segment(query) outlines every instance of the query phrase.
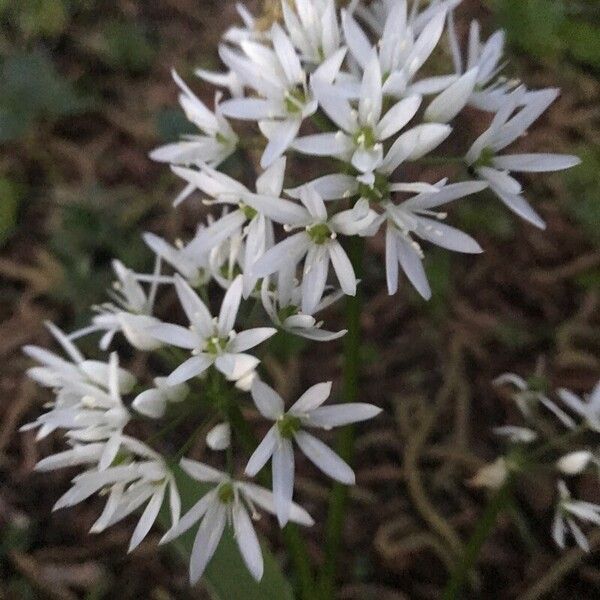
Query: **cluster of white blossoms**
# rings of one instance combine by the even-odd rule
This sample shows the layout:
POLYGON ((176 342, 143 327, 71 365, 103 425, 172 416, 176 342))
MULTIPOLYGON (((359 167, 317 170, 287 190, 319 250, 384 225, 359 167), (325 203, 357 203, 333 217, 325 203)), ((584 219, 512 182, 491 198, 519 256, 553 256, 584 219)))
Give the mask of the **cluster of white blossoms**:
POLYGON ((239 5, 243 24, 227 30, 218 49, 225 71, 197 70, 197 76, 217 87, 212 108, 203 103, 175 72, 180 104, 198 133, 153 151, 151 158, 169 164, 184 186, 173 205, 200 199, 215 210, 190 239, 171 242, 147 232, 143 239, 156 256, 154 271, 142 275, 115 261, 116 282, 109 303, 98 306, 89 326, 67 336, 50 325, 68 360, 37 347, 26 352, 41 365, 28 371, 32 378, 55 392, 56 399, 33 424, 41 437, 63 429, 71 449, 41 461, 40 470, 79 465, 85 468, 56 507, 70 506, 100 492, 107 498, 105 509, 92 531, 99 531, 145 506, 130 546, 135 547, 146 536, 167 496, 173 525, 163 540, 170 540, 200 521, 191 561, 191 581, 200 578, 229 522, 251 575, 260 580, 263 570, 262 555, 252 523, 260 508, 276 515, 282 527, 290 520, 309 526, 313 519, 293 501, 295 446, 324 473, 345 485, 354 483, 353 469, 308 430, 328 429, 373 418, 381 409, 362 403, 323 406, 332 386, 324 382, 309 389, 291 407, 261 379, 259 348, 279 330, 321 343, 343 336, 347 331, 328 331, 316 315, 344 295, 355 296, 360 281, 345 248, 350 237, 370 238, 385 232, 387 286, 390 294, 398 292, 402 271, 424 299, 432 296, 422 260, 427 243, 466 254, 483 252, 476 240, 445 223, 447 205, 488 188, 512 211, 540 228, 544 222, 524 198, 521 185, 510 173, 556 171, 578 164, 576 156, 507 153, 506 148, 521 137, 557 96, 557 90, 531 90, 502 76, 504 35, 499 32, 482 42, 478 23, 472 24, 465 58, 455 31, 454 12, 461 0, 432 1, 421 7, 419 0, 353 1, 343 10, 332 0, 282 0, 282 21, 267 28, 239 5), (236 477, 242 450, 231 411, 249 391, 260 414, 273 425, 245 464, 245 476, 252 479, 271 460, 273 492, 236 477), (86 361, 72 342, 99 333, 101 350, 107 351, 118 333, 135 350, 157 356, 150 364, 164 364, 164 371, 139 384, 113 351, 108 362, 86 361), (217 423, 206 439, 210 449, 229 452, 227 473, 182 457, 188 448, 176 425, 217 423), (174 466, 181 459, 182 470, 213 488, 182 518, 174 466), (469 146, 450 142, 458 118, 465 108, 480 111, 490 126, 469 146), (250 164, 255 152, 260 169, 252 181, 240 182, 228 174, 228 157, 239 152, 250 164), (450 176, 433 182, 413 178, 419 164, 427 160, 450 164, 450 176), (165 421, 159 432, 143 442, 125 433, 131 421, 165 421), (175 294, 183 311, 164 319, 156 310, 158 293, 175 294), (208 300, 221 289, 225 294, 217 314, 208 300), (242 327, 238 312, 260 327, 242 327), (311 173, 300 182, 298 172, 311 173))
POLYGON ((556 400, 549 397, 541 380, 534 377, 528 381, 517 375, 509 373, 496 378, 495 385, 509 385, 514 388, 513 399, 524 421, 523 425, 509 425, 498 427, 493 431, 508 442, 509 448, 506 454, 480 470, 472 481, 473 485, 499 489, 509 477, 538 470, 553 471, 557 476, 557 497, 552 532, 553 539, 561 549, 565 547, 567 533, 571 534, 578 546, 589 552, 589 544, 576 520, 600 526, 600 505, 586 501, 573 499, 564 478, 588 474, 600 480, 600 380, 588 396, 582 398, 562 387, 555 392, 556 400))

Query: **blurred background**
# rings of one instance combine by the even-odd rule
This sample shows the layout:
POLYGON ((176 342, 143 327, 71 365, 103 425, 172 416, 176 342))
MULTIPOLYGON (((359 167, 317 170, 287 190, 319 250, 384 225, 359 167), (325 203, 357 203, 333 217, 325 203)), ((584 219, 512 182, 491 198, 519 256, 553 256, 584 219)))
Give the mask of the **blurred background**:
MULTIPOLYGON (((62 447, 58 439, 36 444, 32 434, 18 434, 19 426, 36 416, 47 396, 22 377, 29 363, 19 352, 23 343, 50 344, 42 322, 50 318, 69 330, 87 321, 90 305, 103 299, 111 280, 110 260, 115 256, 135 269, 149 269, 151 258, 140 239, 140 231, 152 230, 172 239, 186 231, 203 210, 190 202, 175 212, 169 206, 180 185, 168 168, 148 160, 148 151, 191 130, 177 104, 170 69, 174 66, 204 101, 211 104, 213 91, 193 77, 194 67, 218 68, 217 41, 236 17, 234 0, 0 0, 0 361, 0 599, 136 599, 205 598, 203 589, 188 590, 186 568, 151 536, 133 555, 125 554, 131 526, 119 526, 97 537, 86 533, 100 511, 100 499, 54 515, 49 511, 74 473, 32 474, 38 458, 62 447)), ((465 0, 456 17, 463 36, 472 18, 481 19, 484 32, 506 28, 509 60, 506 73, 532 87, 561 86, 563 94, 522 143, 529 151, 575 153, 584 161, 568 173, 530 179, 526 195, 549 224, 546 232, 535 231, 487 197, 465 200, 451 219, 479 240, 486 254, 472 258, 431 250, 427 266, 435 296, 426 304, 406 285, 396 297, 388 297, 383 287, 383 245, 376 239, 369 248, 365 295, 362 390, 365 400, 385 406, 387 416, 375 426, 361 428, 356 457, 357 479, 345 533, 340 599, 437 599, 447 576, 447 546, 455 535, 466 539, 485 503, 485 494, 466 485, 477 469, 502 451, 490 428, 508 422, 513 408, 510 399, 491 387, 491 380, 506 370, 526 376, 536 371, 551 383, 589 392, 600 373, 600 3, 596 0, 465 0)), ((587 557, 575 551, 561 557, 549 538, 554 489, 551 480, 530 481, 519 490, 510 515, 502 521, 481 555, 477 598, 600 598, 600 534, 591 538, 593 552, 587 557)), ((273 378, 302 387, 339 374, 339 345, 319 346, 318 355, 298 344, 267 365, 273 378)), ((321 524, 325 506, 326 481, 301 468, 297 494, 321 524)), ((315 562, 321 559, 322 528, 317 524, 307 538, 315 562)), ((578 494, 593 499, 597 493, 583 477, 578 483, 578 494)), ((277 533, 265 529, 283 563, 285 559, 277 533)), ((259 1, 247 3, 257 15, 265 8, 259 1)))

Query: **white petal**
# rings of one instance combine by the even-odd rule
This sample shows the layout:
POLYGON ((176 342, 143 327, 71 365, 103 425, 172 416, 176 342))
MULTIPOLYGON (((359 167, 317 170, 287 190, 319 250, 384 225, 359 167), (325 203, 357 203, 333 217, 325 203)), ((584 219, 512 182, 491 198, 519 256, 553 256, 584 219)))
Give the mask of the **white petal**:
POLYGON ((251 477, 255 477, 257 473, 261 470, 274 453, 276 447, 279 443, 279 436, 277 430, 277 426, 275 425, 270 429, 251 456, 245 469, 245 474, 251 477))
POLYGON ((342 247, 338 242, 328 243, 328 249, 331 261, 341 287, 346 295, 355 296, 357 283, 356 276, 351 262, 342 247))
POLYGON ((285 266, 291 264, 296 264, 307 250, 311 240, 305 232, 300 232, 287 238, 266 252, 256 263, 253 268, 253 273, 259 277, 265 277, 280 270, 285 266))
POLYGON ((336 480, 347 485, 353 485, 355 482, 355 476, 353 470, 334 452, 322 442, 313 436, 303 431, 298 431, 294 437, 299 447, 311 462, 327 475, 336 480))
POLYGON ((218 357, 215 362, 217 369, 225 375, 229 381, 238 381, 253 372, 261 361, 252 355, 241 353, 232 354, 227 353, 218 357))
POLYGON ((239 274, 232 283, 226 293, 222 303, 218 321, 218 331, 221 336, 226 337, 234 328, 237 315, 241 301, 243 288, 243 278, 239 274))
POLYGON ((274 501, 277 516, 280 527, 284 527, 289 520, 293 495, 294 477, 294 458, 293 447, 291 441, 287 439, 280 439, 280 442, 275 449, 273 456, 272 465, 273 487, 274 501))
POLYGON ((281 224, 298 225, 305 223, 309 217, 306 211, 303 207, 281 198, 273 196, 253 194, 249 194, 244 197, 244 202, 259 212, 276 222, 281 224))
POLYGON ((162 324, 154 326, 148 329, 149 335, 167 344, 191 350, 197 347, 199 343, 198 335, 190 330, 181 326, 167 323, 162 323, 162 324))
POLYGON ((302 153, 317 156, 331 156, 335 157, 344 155, 353 149, 353 143, 351 138, 339 132, 337 133, 327 133, 317 134, 301 137, 295 140, 292 145, 294 149, 302 153))
POLYGON ((164 394, 160 391, 156 389, 150 389, 139 394, 134 400, 132 404, 133 408, 139 413, 153 419, 159 419, 163 417, 166 411, 167 400, 164 394))
POLYGON ((228 351, 235 353, 243 352, 260 344, 277 333, 277 329, 273 328, 262 327, 243 331, 237 334, 230 344, 228 346, 228 351))
POLYGON ((260 164, 262 168, 266 168, 272 165, 277 159, 281 157, 290 146, 296 137, 299 131, 301 123, 301 119, 290 119, 283 121, 273 122, 269 132, 269 140, 261 158, 260 164))
POLYGON ((180 463, 181 468, 191 477, 202 482, 219 482, 223 480, 225 476, 223 473, 207 465, 190 459, 183 458, 180 463))
POLYGON ((167 379, 168 385, 173 386, 183 383, 193 378, 202 374, 213 362, 213 358, 205 354, 191 357, 171 373, 167 379))
POLYGON ((359 171, 363 173, 368 173, 378 168, 382 164, 383 158, 383 146, 379 143, 369 149, 363 148, 359 148, 354 151, 351 160, 352 165, 359 171))
MULTIPOLYGON (((254 503, 272 514, 276 513, 273 494, 269 490, 253 484, 247 483, 240 483, 239 486, 243 493, 251 499, 254 503)), ((292 502, 290 514, 290 521, 307 526, 311 526, 315 523, 310 515, 300 506, 292 502)))
POLYGON ((377 137, 380 141, 385 140, 394 135, 408 123, 415 115, 421 103, 422 97, 415 95, 402 99, 392 107, 383 117, 377 126, 376 131, 377 137))
POLYGON ((272 196, 279 196, 282 190, 285 174, 286 164, 287 162, 285 157, 282 157, 277 160, 256 179, 256 189, 257 193, 272 196))
POLYGON ((163 502, 165 489, 166 485, 163 485, 154 493, 147 505, 136 527, 132 536, 128 550, 128 553, 132 551, 143 541, 155 522, 163 502))
POLYGON ((449 87, 432 101, 425 112, 424 119, 431 122, 447 123, 454 119, 467 103, 473 91, 476 84, 479 71, 478 66, 468 71, 449 87))
POLYGON ((305 262, 301 290, 302 288, 302 311, 307 314, 312 314, 315 310, 323 295, 325 289, 329 266, 329 259, 327 254, 323 247, 314 245, 309 248, 305 262))
POLYGON ((426 274, 423 267, 422 260, 410 243, 398 235, 396 240, 398 255, 398 259, 404 272, 415 288, 424 299, 429 300, 431 297, 431 289, 428 283, 426 274))
POLYGON ((577 156, 554 154, 517 154, 494 157, 493 163, 496 168, 519 172, 552 172, 567 169, 576 166, 582 162, 577 156))
POLYGON ((190 323, 194 325, 199 335, 206 338, 212 331, 212 317, 207 307, 190 286, 181 276, 175 274, 175 287, 179 300, 190 323))
POLYGON ((386 230, 386 278, 389 295, 394 295, 398 290, 398 274, 399 270, 398 265, 398 252, 396 238, 396 234, 393 229, 393 226, 389 225, 386 230))
POLYGON ((234 534, 239 550, 248 569, 255 580, 261 581, 263 573, 263 560, 261 548, 255 531, 249 516, 247 512, 241 503, 236 503, 232 509, 234 534))
POLYGON ((196 522, 202 518, 210 506, 216 502, 218 502, 217 493, 217 489, 213 489, 201 498, 178 522, 178 523, 167 532, 160 541, 161 544, 167 543, 178 537, 190 529, 196 522))
POLYGON ((547 227, 544 221, 530 205, 523 196, 515 194, 509 194, 493 186, 492 185, 492 190, 509 209, 522 218, 540 229, 544 230, 547 227))
POLYGON ((366 35, 354 19, 345 9, 342 13, 342 24, 345 40, 353 56, 362 68, 366 69, 370 59, 372 47, 366 35))
POLYGON ((266 418, 272 420, 278 419, 284 412, 284 402, 280 395, 268 385, 258 379, 253 382, 251 393, 256 406, 260 413, 266 418))
POLYGON ((221 109, 224 115, 234 119, 249 120, 258 120, 270 118, 274 116, 274 105, 268 100, 253 98, 233 98, 225 101, 221 103, 221 109))
POLYGON ((377 51, 373 49, 363 76, 359 101, 359 120, 362 125, 369 125, 373 127, 378 123, 381 117, 382 105, 382 75, 377 51))
MULTIPOLYGON (((348 175, 336 174, 332 174, 311 181, 309 184, 321 197, 325 201, 340 199, 353 195, 358 189, 358 185, 355 178, 348 175)), ((301 195, 303 186, 285 190, 290 197, 299 199, 301 195)))
POLYGON ((522 186, 517 180, 510 176, 508 172, 499 170, 489 167, 481 167, 477 169, 477 173, 482 177, 489 181, 493 189, 498 189, 507 194, 511 194, 513 195, 520 194, 522 190, 522 186))
POLYGON ((218 501, 210 506, 202 521, 195 538, 190 559, 190 581, 192 585, 198 582, 202 575, 208 563, 214 554, 221 539, 226 522, 226 507, 218 501))
POLYGON ((481 253, 483 251, 479 244, 470 236, 454 228, 434 220, 420 217, 418 219, 417 235, 439 246, 453 251, 467 253, 481 253))
POLYGON ((349 403, 332 406, 319 407, 311 411, 307 419, 306 423, 312 426, 328 429, 370 419, 376 416, 382 412, 380 408, 371 404, 359 403, 349 403))
POLYGON ((288 81, 290 85, 301 83, 304 78, 304 73, 300 61, 290 40, 279 24, 275 23, 271 30, 271 35, 274 49, 288 81))
POLYGON ((219 423, 208 432, 206 436, 206 440, 208 447, 215 451, 221 451, 230 447, 231 439, 231 427, 229 423, 225 422, 226 423, 219 423))
POLYGON ((317 408, 323 404, 331 394, 332 382, 324 382, 315 385, 306 390, 290 409, 290 414, 302 415, 311 411, 317 408))

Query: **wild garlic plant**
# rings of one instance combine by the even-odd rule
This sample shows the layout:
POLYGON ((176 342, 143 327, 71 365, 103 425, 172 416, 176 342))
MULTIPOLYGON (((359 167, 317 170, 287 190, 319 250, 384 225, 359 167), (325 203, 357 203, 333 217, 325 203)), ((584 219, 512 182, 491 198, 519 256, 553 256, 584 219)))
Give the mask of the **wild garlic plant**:
POLYGON ((589 545, 578 522, 600 525, 600 505, 573 498, 567 481, 588 472, 600 481, 600 381, 587 397, 581 398, 568 389, 560 388, 554 394, 554 398, 547 393, 545 381, 536 376, 526 380, 515 374, 505 374, 496 379, 495 384, 511 386, 514 390, 512 397, 523 420, 517 425, 507 425, 495 428, 494 432, 505 440, 508 451, 493 463, 482 468, 472 480, 474 485, 497 489, 505 485, 510 479, 541 471, 555 474, 557 487, 555 513, 552 529, 552 538, 561 549, 565 548, 569 534, 584 551, 589 551, 589 545))
MULTIPOLYGON (((540 229, 545 222, 525 198, 521 184, 512 174, 563 170, 579 163, 577 157, 557 154, 524 154, 509 150, 558 96, 558 89, 534 90, 504 76, 503 32, 482 40, 479 24, 472 22, 465 54, 453 24, 460 1, 355 0, 340 10, 333 0, 281 0, 282 19, 267 27, 240 5, 241 24, 226 31, 218 48, 223 72, 196 71, 198 78, 217 87, 212 107, 202 102, 175 71, 181 107, 199 133, 154 150, 151 158, 169 164, 183 186, 173 205, 203 201, 213 211, 189 239, 172 241, 147 232, 143 239, 156 258, 152 273, 138 273, 115 260, 116 281, 109 303, 98 306, 89 326, 68 335, 48 324, 63 352, 59 355, 34 346, 24 349, 38 364, 28 375, 56 396, 32 425, 41 439, 57 429, 63 431, 70 449, 40 461, 40 471, 78 465, 82 470, 55 508, 71 506, 99 493, 106 498, 105 508, 91 531, 99 532, 140 509, 142 513, 131 542, 131 550, 148 534, 164 503, 171 518, 165 542, 194 527, 196 537, 190 561, 191 582, 201 578, 225 530, 232 526, 242 558, 256 581, 264 574, 262 552, 252 521, 263 511, 275 515, 281 527, 290 521, 309 527, 314 519, 294 501, 295 457, 298 449, 320 470, 342 485, 352 485, 356 477, 346 460, 352 455, 352 424, 377 417, 382 408, 363 402, 358 390, 361 265, 365 240, 384 235, 387 291, 394 295, 407 279, 425 300, 432 294, 422 260, 430 243, 458 253, 477 254, 483 250, 473 237, 446 223, 449 209, 460 199, 491 192, 512 212, 540 229), (278 330, 321 344, 346 336, 343 394, 330 403, 331 381, 315 384, 295 400, 281 397, 264 379, 261 357, 278 330), (87 360, 74 344, 78 338, 100 334, 100 350, 108 352, 116 336, 135 353, 147 353, 156 372, 138 382, 114 350, 104 361, 87 360), (183 515, 177 477, 180 468, 207 493, 183 515), (346 296, 347 324, 341 331, 329 331, 318 314, 346 296), (185 455, 202 432, 219 468, 194 461, 185 455), (461 120, 477 111, 488 127, 465 145, 461 120), (241 181, 232 176, 229 158, 236 153, 256 175, 241 181), (340 456, 319 439, 319 431, 341 427, 340 456), (254 404, 268 431, 259 444, 246 415, 254 404), (447 168, 446 176, 431 182, 419 166, 433 164, 447 168), (133 437, 139 421, 156 423, 156 432, 144 440, 133 437), (158 310, 168 296, 178 299, 179 313, 158 310), (196 427, 188 440, 181 432, 196 427)), ((336 485, 330 504, 324 588, 331 589, 339 547, 345 496, 336 485)), ((565 495, 560 514, 574 533, 568 514, 583 515, 565 495)), ((595 461, 589 454, 562 459, 567 469, 595 461)), ((526 444, 535 432, 506 431, 517 444, 526 444)), ((564 526, 556 525, 558 541, 563 540, 564 526)))

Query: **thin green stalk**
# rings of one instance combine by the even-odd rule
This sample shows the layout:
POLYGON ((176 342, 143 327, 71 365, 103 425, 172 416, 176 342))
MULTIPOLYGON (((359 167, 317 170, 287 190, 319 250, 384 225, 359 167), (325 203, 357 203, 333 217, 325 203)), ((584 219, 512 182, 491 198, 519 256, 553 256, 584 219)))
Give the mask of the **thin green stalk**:
MULTIPOLYGON (((334 597, 335 580, 348 494, 348 487, 341 484, 335 483, 330 493, 328 514, 326 526, 325 559, 320 578, 320 597, 324 600, 328 600, 334 597)), ((360 361, 360 322, 361 304, 359 294, 354 297, 348 297, 346 305, 346 325, 348 332, 344 338, 343 397, 345 402, 354 402, 358 399, 359 387, 360 361)), ((336 451, 347 462, 352 462, 355 434, 355 429, 352 424, 342 429, 338 437, 336 451)), ((364 239, 355 236, 350 239, 349 248, 349 256, 357 276, 360 277, 364 251, 364 239)))
POLYGON ((496 491, 490 500, 483 514, 477 523, 474 531, 466 546, 465 551, 458 565, 452 574, 443 594, 443 600, 455 600, 463 597, 462 592, 468 578, 477 561, 482 547, 495 525, 498 517, 504 509, 508 507, 511 501, 514 478, 510 475, 501 488, 496 491))

